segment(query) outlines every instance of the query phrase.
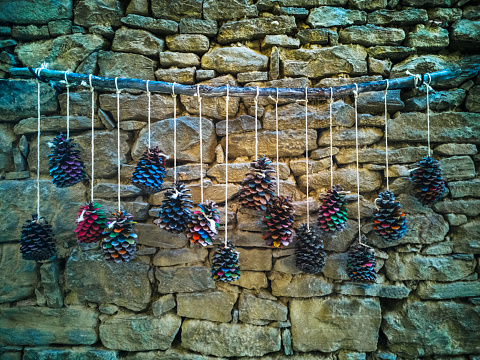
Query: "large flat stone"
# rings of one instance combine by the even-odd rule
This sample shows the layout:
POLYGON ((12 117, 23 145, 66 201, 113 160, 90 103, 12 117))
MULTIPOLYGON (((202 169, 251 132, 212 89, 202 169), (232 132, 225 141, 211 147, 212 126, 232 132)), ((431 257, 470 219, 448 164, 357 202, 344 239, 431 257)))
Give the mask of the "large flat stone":
MULTIPOLYGON (((84 359, 107 360, 117 360, 118 353, 115 351, 92 347, 85 347, 68 348, 39 348, 35 347, 29 348, 25 348, 23 354, 23 360, 78 360, 84 359)), ((11 360, 8 357, 7 360, 11 360)))
POLYGON ((80 302, 88 301, 100 304, 112 303, 136 311, 140 311, 146 308, 149 304, 151 295, 150 284, 148 276, 149 265, 138 262, 134 262, 118 264, 104 261, 103 254, 99 251, 88 251, 74 250, 67 263, 66 272, 66 288, 73 293, 80 302))
POLYGON ((157 35, 174 34, 178 32, 178 23, 174 21, 165 19, 156 19, 149 17, 139 15, 135 14, 128 14, 127 16, 121 19, 122 24, 129 26, 127 27, 135 28, 144 29, 149 31, 157 35))
POLYGON ((480 296, 480 281, 460 281, 449 283, 438 283, 429 281, 425 281, 420 283, 417 289, 416 294, 422 299, 450 299, 464 297, 473 297, 480 296))
POLYGON ((337 7, 319 7, 312 10, 307 20, 308 24, 315 28, 322 27, 344 26, 353 25, 361 25, 366 23, 367 15, 364 11, 354 10, 348 10, 343 8, 337 7))
POLYGON ((202 18, 202 0, 180 0, 172 3, 171 1, 167 0, 152 0, 151 7, 154 17, 156 18, 173 20, 178 22, 182 18, 186 17, 193 18, 202 18))
POLYGON ((480 329, 480 318, 477 307, 470 304, 445 301, 410 301, 398 303, 384 312, 381 328, 387 339, 387 346, 389 350, 405 358, 413 358, 434 355, 458 355, 476 353, 480 352, 480 344, 477 340, 480 329))
POLYGON ((177 294, 177 314, 180 316, 189 318, 207 320, 221 322, 230 322, 232 319, 232 311, 239 294, 219 291, 212 291, 214 292, 191 293, 177 294))
POLYGON ((339 35, 339 41, 342 43, 348 43, 359 44, 365 46, 385 45, 389 46, 400 45, 405 38, 405 32, 401 29, 381 27, 369 24, 370 25, 353 26, 340 30, 339 35))
POLYGON ((455 253, 480 254, 480 220, 472 220, 467 223, 460 226, 454 228, 451 234, 451 238, 453 242, 453 249, 455 253))
MULTIPOLYGON (((41 130, 46 132, 51 131, 62 131, 65 127, 65 117, 62 116, 41 117, 41 130)), ((37 117, 31 117, 21 120, 14 128, 15 134, 19 135, 37 133, 38 119, 37 117)), ((91 117, 87 116, 70 116, 70 131, 91 129, 91 117)), ((95 129, 103 129, 104 127, 100 120, 97 117, 94 122, 95 129)))
MULTIPOLYGON (((360 185, 360 192, 364 192, 375 191, 381 187, 381 173, 361 168, 359 171, 360 185)), ((341 169, 337 169, 334 173, 334 183, 341 183, 343 188, 347 191, 357 191, 357 186, 356 169, 347 169, 343 168, 341 169)), ((330 188, 330 174, 326 172, 309 175, 309 185, 310 189, 323 190, 330 188)), ((306 190, 306 175, 301 175, 298 180, 298 183, 301 190, 306 190)))
MULTIPOLYGON (((356 136, 358 132, 358 146, 370 145, 377 142, 381 139, 383 135, 383 131, 381 129, 370 127, 359 128, 357 133, 354 128, 336 128, 332 130, 332 138, 334 146, 354 146, 356 142, 356 136)), ((319 146, 323 146, 330 145, 330 131, 323 131, 319 137, 317 142, 319 146)))
POLYGON ((448 30, 441 27, 426 27, 422 24, 420 24, 415 26, 413 30, 409 33, 405 42, 405 45, 409 47, 413 47, 419 50, 427 51, 431 51, 440 50, 448 46, 450 42, 449 38, 449 34, 448 30))
POLYGON ((297 297, 303 298, 324 296, 333 293, 333 284, 329 283, 324 277, 316 275, 302 274, 295 275, 277 272, 272 272, 269 276, 272 288, 272 293, 274 296, 297 297))
MULTIPOLYGON (((139 244, 155 247, 170 249, 182 248, 187 244, 187 240, 184 234, 172 234, 167 231, 160 228, 156 225, 152 224, 136 224, 139 244)), ((154 207, 151 211, 156 209, 154 207)))
POLYGON ((267 353, 281 350, 281 342, 280 329, 271 327, 256 326, 247 324, 215 323, 209 321, 195 320, 184 320, 182 328, 182 347, 194 351, 209 355, 230 357, 239 356, 262 356, 267 353))
POLYGON ((202 57, 201 64, 203 69, 213 69, 220 73, 234 74, 252 71, 267 71, 268 57, 243 46, 237 47, 228 47, 224 48, 220 47, 208 52, 202 57))
MULTIPOLYGON (((228 182, 241 182, 250 171, 251 169, 251 163, 228 163, 228 182)), ((215 178, 219 183, 225 183, 225 164, 216 164, 211 168, 207 172, 208 176, 215 178)), ((286 180, 290 174, 290 170, 285 163, 279 163, 280 175, 280 179, 286 180)), ((276 171, 276 163, 271 164, 276 171)))
POLYGON ((156 37, 151 33, 145 30, 137 29, 131 29, 123 27, 116 31, 114 39, 112 43, 112 50, 119 52, 128 52, 150 56, 157 56, 163 49, 164 45, 164 41, 156 37))
POLYGON ((208 252, 206 248, 203 247, 198 249, 192 248, 186 248, 170 250, 165 250, 161 251, 154 257, 153 262, 153 266, 162 266, 160 267, 179 265, 179 264, 198 263, 204 262, 208 255, 208 252))
POLYGON ((374 298, 351 298, 343 296, 334 296, 325 298, 314 298, 306 300, 291 300, 290 305, 290 310, 292 326, 293 348, 297 351, 312 351, 331 352, 339 349, 370 352, 377 349, 378 333, 382 316, 379 300, 374 298))
POLYGON ((98 322, 98 315, 95 310, 77 307, 71 307, 58 309, 54 309, 42 307, 26 306, 22 307, 17 307, 0 309, 0 340, 2 344, 9 345, 25 345, 42 346, 55 344, 62 345, 90 345, 96 343, 98 338, 97 332, 98 322))
POLYGON ((204 0, 203 5, 203 15, 205 19, 212 20, 233 20, 250 17, 254 17, 258 16, 258 11, 256 6, 252 5, 249 1, 245 0, 204 0))
POLYGON ((262 288, 268 288, 268 281, 266 276, 264 272, 246 271, 242 270, 240 278, 234 282, 230 283, 243 288, 250 289, 258 290, 262 288))
POLYGON ((467 196, 475 197, 479 196, 480 192, 480 180, 475 180, 470 181, 463 181, 449 182, 448 187, 450 191, 451 196, 454 198, 469 197, 467 196))
MULTIPOLYGON (((395 149, 388 148, 388 160, 389 164, 398 164, 413 163, 417 161, 428 154, 428 150, 427 147, 420 146, 416 147, 407 147, 395 149)), ((382 164, 386 164, 386 157, 385 148, 371 147, 359 149, 358 154, 359 163, 382 164)), ((356 150, 353 148, 345 148, 335 156, 336 163, 345 164, 356 162, 356 150)))
POLYGON ((51 0, 29 1, 14 0, 16 1, 4 1, 0 3, 0 22, 4 23, 31 24, 46 24, 50 21, 60 19, 68 19, 72 18, 72 11, 73 5, 71 1, 61 0, 52 5, 51 0))
POLYGON ((154 71, 157 66, 157 62, 143 55, 130 53, 124 53, 109 51, 99 51, 98 59, 99 73, 101 77, 110 77, 133 78, 145 80, 155 80, 154 71))
POLYGON ((100 24, 106 24, 114 26, 120 26, 123 15, 120 1, 116 0, 103 0, 100 2, 92 0, 81 0, 75 5, 74 16, 74 21, 75 25, 79 25, 84 27, 88 27, 100 24))
POLYGON ((385 269, 387 277, 392 281, 415 280, 450 281, 454 281, 462 279, 468 276, 474 272, 475 264, 473 257, 463 256, 426 256, 410 253, 405 253, 391 252, 389 257, 385 263, 385 269))
POLYGON ((181 318, 173 314, 167 314, 160 317, 145 315, 117 315, 102 322, 99 329, 100 339, 105 347, 110 349, 130 351, 155 350, 156 349, 165 350, 170 347, 181 325, 181 318))
POLYGON ((464 214, 468 216, 476 216, 480 214, 480 199, 459 199, 449 200, 445 199, 445 200, 438 202, 434 205, 434 210, 439 213, 445 214, 447 213, 464 214))
POLYGON ((17 244, 5 244, 0 246, 0 271, 3 275, 0 279, 0 303, 6 303, 21 300, 33 296, 38 279, 36 262, 23 260, 17 244))
POLYGON ((480 32, 480 21, 473 21, 465 19, 461 19, 454 23, 452 27, 451 36, 451 40, 453 47, 457 49, 474 48, 478 47, 480 44, 479 38, 480 32))
POLYGON ((442 171, 443 179, 448 182, 454 180, 460 180, 473 179, 475 176, 475 164, 470 156, 455 156, 447 158, 439 160, 442 171))
POLYGON ((379 10, 369 13, 367 17, 368 23, 376 25, 414 25, 418 23, 425 23, 428 21, 428 17, 427 10, 423 9, 408 9, 399 11, 395 10, 379 9, 379 10))
POLYGON ((288 308, 283 304, 271 299, 266 299, 255 296, 252 292, 244 290, 240 296, 238 308, 239 310, 239 320, 245 323, 254 323, 260 321, 287 321, 288 308))
POLYGON ((177 293, 202 291, 215 288, 215 285, 211 275, 210 269, 206 267, 168 267, 156 269, 155 276, 158 281, 158 292, 162 294, 173 293, 177 293))
POLYGON ((349 282, 336 285, 335 290, 338 294, 358 296, 370 296, 386 298, 400 299, 408 297, 410 290, 402 282, 394 283, 388 283, 382 275, 377 275, 377 283, 371 283, 349 282))

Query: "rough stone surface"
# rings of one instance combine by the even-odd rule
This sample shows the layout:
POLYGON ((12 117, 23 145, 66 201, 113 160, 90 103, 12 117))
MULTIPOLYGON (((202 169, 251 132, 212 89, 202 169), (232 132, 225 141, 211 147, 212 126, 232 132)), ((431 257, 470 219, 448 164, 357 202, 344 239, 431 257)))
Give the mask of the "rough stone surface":
POLYGON ((189 67, 195 67, 200 65, 200 61, 199 56, 193 53, 178 53, 167 51, 163 52, 160 52, 159 59, 160 57, 160 64, 165 67, 175 66, 180 68, 189 67))
MULTIPOLYGON (((256 126, 258 131, 262 129, 261 124, 257 119, 257 123, 255 124, 255 118, 251 116, 247 115, 240 115, 237 119, 229 120, 229 134, 240 133, 250 131, 254 131, 256 126)), ((216 123, 216 132, 218 136, 226 136, 226 122, 227 121, 223 120, 216 123)))
POLYGON ((359 44, 364 46, 385 45, 400 45, 405 37, 404 30, 392 28, 387 28, 371 25, 366 25, 364 26, 352 26, 341 30, 339 34, 339 41, 346 43, 350 43, 359 44))
POLYGON ((445 214, 445 213, 449 213, 464 214, 468 216, 476 216, 480 214, 480 199, 460 199, 458 200, 444 200, 435 204, 434 207, 435 211, 445 214))
POLYGON ((201 54, 205 53, 209 48, 209 41, 207 37, 203 35, 187 34, 179 34, 177 35, 170 35, 166 37, 166 43, 170 51, 185 52, 189 53, 191 52, 201 54))
POLYGON ((470 196, 477 197, 480 192, 480 180, 473 180, 471 181, 464 181, 450 182, 448 186, 450 193, 453 198, 457 198, 470 196))
POLYGON ((170 69, 159 69, 155 71, 156 80, 161 81, 175 83, 173 82, 184 84, 191 85, 195 83, 195 68, 184 68, 182 69, 172 68, 170 69))
POLYGON ((246 0, 227 0, 223 1, 219 0, 205 0, 203 3, 203 13, 205 18, 209 20, 232 20, 249 17, 254 17, 258 15, 258 11, 256 7, 246 0))
POLYGON ((318 296, 324 296, 333 292, 333 285, 320 276, 305 274, 301 274, 295 275, 277 272, 273 272, 269 277, 271 282, 273 296, 297 297, 304 298, 318 296))
POLYGON ((249 289, 259 290, 259 289, 268 287, 268 281, 266 275, 262 272, 244 271, 242 270, 240 278, 231 284, 244 288, 249 289))
POLYGON ((51 6, 51 1, 45 0, 29 2, 10 1, 0 3, 0 22, 4 23, 8 22, 20 24, 45 24, 50 21, 53 20, 72 17, 72 2, 64 0, 58 1, 55 6, 51 6), (18 7, 21 3, 21 8, 18 7))
POLYGON ((187 320, 183 322, 182 331, 182 347, 205 354, 210 355, 230 357, 235 356, 262 356, 267 353, 272 352, 279 351, 281 347, 281 342, 280 329, 271 327, 264 327, 245 324, 238 324, 222 323, 218 324, 207 321, 197 320, 187 320))
POLYGON ((158 317, 172 309, 175 308, 176 304, 175 298, 173 294, 169 294, 161 297, 157 300, 152 303, 152 310, 154 315, 158 317))
POLYGON ((342 8, 332 7, 322 7, 320 8, 316 8, 311 11, 307 21, 308 24, 315 28, 320 27, 344 26, 353 25, 360 25, 366 23, 367 16, 365 12, 356 10, 347 10, 342 8))
POLYGON ((113 26, 120 26, 120 20, 123 16, 120 2, 117 0, 102 0, 101 2, 90 0, 80 0, 78 4, 76 5, 74 13, 74 24, 86 27, 98 24, 109 24, 113 26))
POLYGON ((160 51, 163 50, 164 42, 147 31, 136 29, 130 29, 123 27, 116 31, 112 46, 112 50, 114 51, 140 54, 148 56, 157 56, 160 51))
POLYGON ((439 160, 442 168, 443 172, 443 177, 445 181, 473 179, 475 176, 475 166, 473 161, 470 156, 455 156, 439 160))
POLYGON ((330 352, 342 349, 361 351, 373 351, 377 349, 378 331, 382 317, 379 300, 374 298, 350 298, 342 296, 337 297, 315 298, 304 300, 294 300, 290 302, 290 308, 292 327, 293 348, 297 351, 315 351, 330 352))
POLYGON ((105 262, 102 254, 98 252, 75 250, 68 260, 66 271, 66 287, 69 291, 73 292, 80 302, 87 301, 99 303, 112 303, 136 311, 140 311, 146 308, 150 301, 151 291, 147 274, 148 270, 148 265, 137 262, 117 264, 110 262, 105 262))
POLYGON ((480 296, 480 281, 465 282, 445 283, 437 283, 429 281, 425 281, 420 283, 416 293, 422 299, 450 299, 460 297, 467 297, 480 296))
POLYGON ((182 18, 179 23, 179 29, 180 33, 187 34, 200 34, 208 36, 213 36, 217 35, 218 30, 217 21, 211 20, 204 20, 192 18, 182 18))
MULTIPOLYGON (((365 192, 374 191, 380 188, 381 184, 381 175, 377 172, 364 169, 360 169, 359 173, 360 183, 360 191, 365 192)), ((356 173, 356 169, 342 169, 335 170, 334 175, 334 183, 341 183, 343 188, 348 191, 357 191, 356 173)), ((310 189, 326 189, 330 187, 330 173, 321 173, 309 175, 309 183, 310 189)), ((306 174, 298 178, 298 183, 301 189, 306 189, 306 174)))
POLYGON ((428 19, 428 15, 426 9, 408 9, 400 11, 392 10, 381 9, 368 14, 368 23, 376 25, 414 25, 420 23, 426 23, 428 19))
POLYGON ((467 223, 458 227, 454 228, 453 232, 451 236, 453 243, 453 249, 455 253, 480 254, 480 221, 476 220, 467 223))
POLYGON ((154 80, 154 72, 157 62, 145 56, 139 54, 125 53, 117 53, 109 51, 99 51, 98 64, 100 71, 100 76, 107 77, 123 77, 136 78, 146 80, 154 80))
MULTIPOLYGON (((355 129, 350 128, 348 129, 342 129, 336 128, 332 130, 333 144, 335 146, 355 146, 356 136, 355 129)), ((366 145, 370 145, 377 142, 382 138, 383 134, 382 130, 375 128, 365 128, 361 129, 358 129, 358 146, 366 145)), ((325 146, 330 144, 330 131, 326 131, 321 134, 318 140, 318 146, 325 146)))
POLYGON ((181 325, 181 318, 172 314, 166 314, 160 317, 144 315, 117 315, 101 323, 99 330, 100 338, 104 346, 110 349, 121 350, 136 351, 160 349, 165 350, 170 347, 181 325))
POLYGON ((466 47, 475 47, 480 44, 479 40, 480 28, 480 21, 474 21, 462 19, 454 23, 452 27, 451 38, 452 45, 456 48, 460 49, 466 47))
POLYGON ((3 320, 0 324, 0 341, 6 345, 21 345, 44 346, 54 344, 79 345, 89 345, 94 344, 97 340, 98 314, 92 309, 88 309, 80 307, 71 307, 59 309, 52 309, 43 307, 27 306, 22 307, 4 308, 0 309, 0 316, 3 320), (40 329, 37 324, 42 324, 40 329))
POLYGON ((236 74, 238 73, 252 71, 263 71, 267 70, 268 58, 264 55, 258 53, 246 47, 229 47, 227 48, 218 48, 210 51, 202 57, 201 63, 203 69, 212 69, 222 73, 236 74))
MULTIPOLYGON (((25 360, 52 360, 69 359, 75 360, 85 358, 85 359, 106 360, 116 360, 118 359, 116 351, 91 347, 85 347, 66 348, 25 348, 23 358, 25 360)), ((14 360, 9 358, 5 360, 14 360)))
POLYGON ((473 305, 446 301, 427 301, 421 302, 412 300, 407 302, 398 303, 384 313, 382 323, 382 330, 386 336, 388 349, 403 357, 411 358, 419 356, 440 355, 455 355, 475 353, 479 351, 479 345, 476 340, 480 322, 478 311, 473 305), (429 331, 424 331, 425 324, 429 324, 429 331))
POLYGON ((417 25, 412 32, 410 32, 405 42, 406 47, 407 46, 416 48, 420 50, 438 50, 448 46, 450 41, 449 40, 449 31, 440 27, 426 27, 423 25, 417 25))
MULTIPOLYGON (((35 118, 31 117, 22 120, 14 126, 14 131, 16 135, 19 135, 37 133, 38 122, 38 118, 36 116, 35 118)), ((82 130, 91 129, 91 118, 86 116, 70 116, 70 130, 82 130)), ((41 117, 41 123, 42 131, 48 132, 49 131, 55 131, 59 128, 59 123, 64 120, 64 116, 52 116, 50 117, 41 117)), ((97 118, 94 123, 95 128, 99 129, 103 129, 104 127, 98 118, 97 118)))
POLYGON ((256 296, 250 292, 246 291, 243 291, 239 300, 239 320, 245 323, 253 323, 258 320, 277 321, 287 321, 287 316, 288 310, 287 306, 270 299, 265 299, 256 296))
POLYGON ((154 257, 153 261, 153 265, 162 267, 183 264, 201 262, 205 261, 205 260, 208 255, 208 251, 203 247, 199 249, 186 248, 171 250, 167 250, 161 251, 154 257))
POLYGON ((202 291, 215 288, 215 284, 210 275, 210 269, 205 267, 176 267, 174 268, 160 268, 155 271, 155 276, 158 281, 158 292, 162 294, 181 292, 179 293, 202 291))
POLYGON ((178 22, 181 18, 185 17, 196 18, 201 18, 202 12, 202 0, 181 0, 174 3, 170 1, 166 0, 152 0, 151 4, 151 8, 154 16, 156 18, 173 20, 178 22))
POLYGON ((179 316, 196 319, 200 319, 221 322, 230 322, 232 319, 232 311, 233 307, 236 302, 238 295, 233 293, 218 291, 212 292, 195 293, 179 294, 177 296, 177 313, 179 316))
POLYGON ((133 28, 145 29, 157 35, 174 34, 178 32, 178 23, 174 21, 170 20, 162 19, 155 19, 150 17, 142 16, 135 14, 129 14, 129 15, 121 19, 122 24, 126 25, 133 28))

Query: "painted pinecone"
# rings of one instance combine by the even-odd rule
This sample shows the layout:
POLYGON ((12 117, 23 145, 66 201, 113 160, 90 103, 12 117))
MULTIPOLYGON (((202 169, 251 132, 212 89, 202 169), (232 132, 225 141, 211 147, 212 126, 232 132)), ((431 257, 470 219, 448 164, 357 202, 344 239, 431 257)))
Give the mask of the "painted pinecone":
POLYGON ((375 269, 376 265, 375 254, 374 249, 364 244, 357 243, 354 247, 349 250, 348 256, 347 269, 351 280, 356 281, 375 282, 376 278, 376 273, 375 269))
POLYGON ((402 212, 400 203, 395 201, 395 195, 388 190, 379 194, 379 197, 374 201, 378 211, 374 213, 374 231, 386 241, 395 241, 404 237, 407 230, 407 219, 404 213, 402 212))
POLYGON ((42 217, 38 218, 36 214, 32 216, 32 220, 27 220, 25 224, 22 228, 21 237, 20 241, 21 245, 20 250, 22 254, 22 258, 26 260, 43 261, 52 258, 57 252, 52 226, 42 217))
POLYGON ((420 162, 416 164, 417 168, 414 169, 411 174, 411 180, 418 200, 424 205, 432 204, 441 199, 445 191, 445 183, 442 177, 442 170, 439 162, 428 156, 423 158, 420 162))
POLYGON ((124 262, 129 262, 134 256, 137 250, 137 235, 133 226, 136 222, 133 221, 133 216, 125 211, 120 211, 113 214, 115 218, 109 218, 106 227, 103 232, 103 238, 102 247, 105 260, 109 261, 113 261, 117 263, 124 262))
POLYGON ((187 238, 193 243, 201 244, 203 246, 212 245, 218 232, 220 217, 216 203, 207 199, 206 202, 198 205, 201 210, 194 211, 191 216, 190 221, 187 225, 186 234, 187 238))
POLYGON ((81 162, 80 151, 75 148, 77 144, 73 142, 72 138, 67 139, 62 133, 55 137, 49 145, 52 149, 52 153, 48 155, 49 159, 49 169, 53 184, 60 188, 72 186, 83 180, 86 176, 83 160, 81 162))
POLYGON ((149 194, 153 194, 162 190, 166 169, 166 157, 161 150, 157 147, 147 148, 137 163, 135 170, 132 176, 132 184, 143 190, 149 194))
POLYGON ((335 231, 343 231, 347 222, 347 212, 345 195, 340 193, 341 189, 339 185, 334 185, 332 189, 328 190, 327 194, 322 201, 322 205, 320 207, 318 217, 318 225, 324 232, 335 231))
POLYGON ((229 242, 228 242, 226 247, 222 245, 215 250, 212 260, 211 269, 212 277, 215 281, 224 282, 231 282, 240 279, 240 268, 239 261, 238 257, 239 255, 234 246, 229 242))
POLYGON ((308 228, 307 224, 303 223, 298 231, 295 251, 296 257, 296 267, 306 273, 315 274, 321 271, 325 264, 325 255, 323 241, 317 237, 313 230, 308 228))
POLYGON ((293 239, 294 231, 293 227, 294 219, 294 212, 295 210, 288 197, 282 197, 282 196, 274 199, 272 203, 268 208, 265 216, 262 221, 268 228, 267 232, 264 234, 263 238, 268 246, 275 247, 281 247, 288 246, 293 239))
POLYGON ((275 171, 271 165, 271 160, 264 156, 251 163, 252 168, 250 173, 246 174, 246 178, 242 181, 239 193, 239 202, 242 207, 265 211, 275 195, 274 188, 275 190, 275 177, 270 175, 275 172, 275 171))
POLYGON ((80 208, 78 212, 77 227, 74 231, 75 231, 79 243, 90 243, 97 242, 102 239, 104 230, 106 226, 107 220, 103 210, 101 209, 101 205, 93 202, 89 202, 80 208))
POLYGON ((183 182, 177 182, 173 185, 175 187, 166 189, 164 196, 165 198, 162 203, 160 210, 159 218, 154 221, 159 227, 173 233, 182 233, 187 227, 190 220, 192 204, 191 196, 188 192, 190 191, 183 182))

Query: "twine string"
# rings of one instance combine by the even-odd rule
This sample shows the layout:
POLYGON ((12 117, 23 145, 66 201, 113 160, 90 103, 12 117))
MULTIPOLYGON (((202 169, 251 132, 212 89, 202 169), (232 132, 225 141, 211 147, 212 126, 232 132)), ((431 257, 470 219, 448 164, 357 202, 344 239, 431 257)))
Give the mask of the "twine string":
MULTIPOLYGON (((258 132, 257 128, 258 114, 258 106, 259 92, 259 88, 257 85, 256 90, 257 88, 257 93, 255 99, 254 98, 255 108, 255 122, 254 126, 255 130, 255 160, 259 159, 258 158, 258 132)), ((278 99, 278 95, 277 93, 277 97, 278 99)))
POLYGON ((280 196, 280 180, 279 161, 279 134, 278 113, 278 96, 279 90, 277 87, 276 89, 275 111, 276 136, 276 159, 277 185, 277 197, 280 196))
POLYGON ((330 166, 331 180, 331 188, 333 188, 333 160, 333 133, 332 135, 333 129, 332 131, 333 123, 333 117, 332 113, 333 99, 333 89, 331 86, 330 91, 329 114, 330 116, 330 162, 331 168, 330 166))
POLYGON ((202 98, 201 98, 199 85, 197 85, 197 97, 199 109, 199 126, 200 148, 200 175, 201 197, 201 203, 205 202, 204 201, 204 194, 203 173, 203 145, 202 124, 202 98))
POLYGON ((70 125, 70 110, 69 89, 70 85, 68 81, 67 76, 68 71, 67 70, 64 74, 65 81, 66 85, 66 98, 67 96, 66 103, 67 110, 66 123, 66 138, 69 139, 70 125))
POLYGON ((226 99, 226 134, 225 157, 225 231, 224 246, 227 247, 228 231, 228 165, 229 133, 229 117, 228 113, 229 103, 229 86, 227 83, 226 88, 226 94, 227 92, 226 99))
POLYGON ((388 125, 387 121, 388 116, 387 107, 387 94, 389 86, 389 82, 387 78, 386 90, 385 88, 384 92, 384 96, 385 116, 385 142, 386 162, 386 184, 387 192, 389 189, 389 176, 388 147, 388 125))
POLYGON ((94 197, 94 139, 95 133, 94 131, 95 99, 94 87, 92 85, 92 74, 90 74, 89 77, 89 82, 91 94, 91 200, 93 203, 94 197))
POLYGON ((147 94, 148 100, 148 147, 150 150, 151 144, 151 93, 149 89, 149 81, 151 80, 147 80, 146 87, 147 94))
POLYGON ((175 87, 176 83, 174 82, 172 85, 172 92, 174 111, 174 183, 176 183, 177 175, 177 169, 176 171, 177 163, 177 140, 176 142, 177 136, 177 110, 176 112, 177 104, 177 94, 175 94, 175 87))
POLYGON ((305 87, 305 142, 306 150, 305 154, 306 160, 306 202, 307 224, 307 229, 310 230, 310 223, 309 200, 309 163, 308 152, 309 148, 308 139, 308 89, 309 88, 305 87))
POLYGON ((119 90, 117 80, 118 79, 116 76, 115 81, 116 92, 117 106, 117 160, 117 178, 118 176, 117 192, 118 210, 120 213, 121 209, 121 198, 120 177, 120 143, 120 99, 119 97, 121 90, 119 90))
MULTIPOLYGON (((40 147, 41 125, 41 112, 40 89, 40 82, 37 78, 37 117, 38 115, 37 122, 37 218, 40 219, 40 163, 40 147)), ((38 77, 40 77, 40 73, 42 69, 41 67, 36 70, 38 77)))
POLYGON ((359 240, 359 244, 362 244, 361 231, 361 227, 360 204, 360 191, 359 168, 358 145, 358 111, 357 107, 358 93, 358 85, 356 84, 355 83, 356 89, 354 92, 355 121, 355 125, 356 147, 356 167, 357 189, 357 208, 358 226, 359 240))
POLYGON ((431 77, 429 73, 425 74, 428 76, 429 80, 427 84, 426 85, 426 99, 427 119, 427 138, 428 154, 429 158, 431 156, 430 139, 430 115, 429 96, 429 90, 431 81, 431 77))

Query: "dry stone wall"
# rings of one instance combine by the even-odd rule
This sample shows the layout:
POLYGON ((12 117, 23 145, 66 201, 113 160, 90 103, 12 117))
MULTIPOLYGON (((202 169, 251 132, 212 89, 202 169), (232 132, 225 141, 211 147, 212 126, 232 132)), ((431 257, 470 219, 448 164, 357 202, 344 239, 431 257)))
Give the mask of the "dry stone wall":
MULTIPOLYGON (((256 124, 253 98, 229 98, 229 179, 225 186, 226 98, 204 98, 202 107, 205 196, 222 204, 226 185, 230 207, 221 209, 223 229, 228 216, 229 238, 240 249, 241 279, 230 285, 214 284, 209 269, 213 248, 191 248, 185 236, 168 234, 153 224, 164 195, 147 195, 128 183, 136 162, 147 142, 147 96, 141 91, 123 91, 120 96, 121 110, 117 120, 115 94, 107 91, 96 92, 95 196, 110 212, 116 208, 116 122, 121 127, 121 189, 124 208, 138 220, 139 250, 133 262, 125 264, 104 263, 98 245, 78 246, 73 231, 78 208, 89 198, 89 181, 64 190, 53 187, 47 174, 48 140, 65 129, 66 97, 41 84, 42 131, 39 150, 36 144, 36 81, 11 79, 10 68, 48 63, 50 68, 111 77, 128 77, 190 84, 273 87, 328 87, 445 69, 480 65, 480 6, 477 0, 106 0, 0 1, 0 360, 155 359, 265 359, 386 360, 422 358, 470 360, 480 359, 480 190, 478 146, 480 142, 480 77, 476 70, 438 84, 430 94, 432 151, 443 167, 448 190, 447 197, 430 208, 422 206, 412 195, 408 175, 415 162, 427 154, 425 90, 393 91, 388 92, 389 160, 390 187, 405 208, 409 229, 406 237, 394 243, 386 243, 372 233, 373 200, 386 186, 383 92, 363 94, 358 97, 362 229, 377 252, 378 281, 371 285, 349 282, 346 270, 347 252, 357 234, 354 111, 352 98, 336 99, 333 105, 334 180, 348 189, 348 221, 344 233, 324 236, 327 263, 319 275, 302 274, 294 265, 294 248, 269 249, 262 239, 261 214, 238 208, 234 197, 255 153, 254 130, 259 129, 259 153, 275 158, 275 101, 261 97, 256 124), (51 263, 22 261, 18 243, 23 222, 35 211, 36 155, 41 152, 41 213, 53 224, 60 256, 51 263)), ((279 99, 280 191, 295 201, 297 226, 306 220, 306 191, 304 105, 293 100, 279 99)), ((310 101, 308 111, 310 218, 315 219, 321 197, 330 186, 329 111, 326 102, 310 101)), ((179 178, 187 183, 197 203, 200 199, 198 103, 195 97, 179 96, 177 104, 179 178)), ((90 169, 90 92, 80 84, 70 90, 71 131, 90 169)), ((174 101, 170 95, 152 94, 152 141, 172 155, 174 101)), ((174 180, 170 156, 166 182, 174 180)))

